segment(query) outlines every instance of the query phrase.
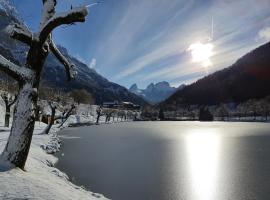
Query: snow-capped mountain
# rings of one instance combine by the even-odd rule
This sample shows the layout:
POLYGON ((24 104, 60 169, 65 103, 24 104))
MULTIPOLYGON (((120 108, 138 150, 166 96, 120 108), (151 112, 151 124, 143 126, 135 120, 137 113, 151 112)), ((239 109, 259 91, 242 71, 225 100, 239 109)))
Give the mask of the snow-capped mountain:
POLYGON ((183 85, 179 86, 178 88, 172 87, 171 87, 169 83, 165 81, 157 83, 156 84, 152 83, 147 86, 146 89, 139 89, 137 86, 137 84, 133 84, 130 88, 129 91, 133 93, 141 96, 150 103, 153 104, 155 104, 165 100, 166 99, 176 91, 179 89, 181 89, 185 86, 183 85))
MULTIPOLYGON (((116 100, 121 101, 129 101, 141 105, 145 104, 146 102, 144 99, 130 92, 125 88, 115 83, 111 82, 97 73, 94 69, 89 68, 88 66, 69 54, 67 50, 63 47, 59 47, 59 49, 69 60, 75 64, 77 72, 77 76, 75 80, 70 82, 67 82, 66 74, 64 68, 54 56, 49 55, 46 61, 43 72, 42 79, 43 84, 46 84, 52 87, 56 87, 67 90, 76 89, 85 89, 92 94, 95 99, 97 104, 99 104, 105 101, 112 101, 116 100)), ((10 38, 7 30, 9 25, 15 23, 22 23, 18 16, 15 8, 10 4, 8 0, 0 0, 0 54, 17 64, 24 64, 26 59, 27 46, 15 40, 10 38)))
POLYGON ((138 88, 137 84, 133 84, 130 88, 129 91, 135 94, 139 95, 143 95, 142 92, 142 90, 138 89, 138 88))

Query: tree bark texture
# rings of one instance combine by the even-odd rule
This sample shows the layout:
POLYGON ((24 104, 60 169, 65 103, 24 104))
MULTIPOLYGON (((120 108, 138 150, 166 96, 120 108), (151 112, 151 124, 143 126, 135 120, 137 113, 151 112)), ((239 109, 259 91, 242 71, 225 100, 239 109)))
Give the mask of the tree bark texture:
POLYGON ((43 0, 43 7, 42 16, 40 24, 40 28, 37 33, 33 33, 22 24, 14 25, 10 32, 11 37, 24 43, 30 47, 27 55, 26 64, 23 66, 18 66, 0 55, 0 70, 4 72, 11 77, 18 81, 19 85, 18 99, 15 105, 14 114, 11 131, 7 144, 1 156, 7 161, 17 167, 23 169, 25 165, 31 142, 35 124, 35 119, 37 111, 37 103, 40 78, 44 63, 49 53, 51 51, 64 66, 66 69, 69 80, 74 78, 74 65, 70 63, 64 57, 53 43, 51 32, 60 25, 68 24, 72 24, 76 22, 83 22, 88 13, 87 8, 85 7, 80 7, 64 13, 56 14, 55 12, 56 0, 43 0))

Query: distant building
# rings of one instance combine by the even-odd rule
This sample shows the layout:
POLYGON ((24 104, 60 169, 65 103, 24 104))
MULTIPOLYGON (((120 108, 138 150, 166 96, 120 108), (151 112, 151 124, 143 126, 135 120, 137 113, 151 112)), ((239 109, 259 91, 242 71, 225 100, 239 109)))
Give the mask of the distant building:
POLYGON ((140 106, 138 105, 136 105, 131 102, 121 102, 120 104, 120 108, 130 110, 140 110, 140 106))
POLYGON ((142 108, 138 105, 134 104, 131 102, 120 102, 120 103, 117 101, 112 101, 110 102, 103 102, 103 105, 101 105, 105 108, 123 109, 126 110, 139 110, 142 108))
POLYGON ((105 108, 116 108, 119 104, 119 102, 117 101, 112 101, 110 102, 103 102, 103 105, 101 105, 105 108))

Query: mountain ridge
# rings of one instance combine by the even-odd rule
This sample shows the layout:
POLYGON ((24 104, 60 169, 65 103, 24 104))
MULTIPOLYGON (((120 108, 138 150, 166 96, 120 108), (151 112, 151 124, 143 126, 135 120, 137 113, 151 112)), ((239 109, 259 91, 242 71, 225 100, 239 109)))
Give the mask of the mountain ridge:
POLYGON ((214 105, 222 103, 237 102, 235 103, 247 101, 247 100, 253 98, 263 98, 270 94, 270 45, 270 41, 260 46, 238 59, 235 63, 228 67, 213 73, 187 86, 182 91, 178 91, 165 101, 160 104, 162 106, 172 107, 185 104, 210 105, 214 105))
MULTIPOLYGON (((171 87, 169 83, 165 81, 163 81, 155 84, 154 83, 150 83, 145 89, 139 89, 136 83, 132 85, 129 89, 129 91, 133 93, 141 96, 147 101, 152 104, 156 104, 164 100, 174 93, 174 92, 178 90, 178 88, 172 87, 171 87)), ((181 86, 180 89, 182 89, 181 86)))

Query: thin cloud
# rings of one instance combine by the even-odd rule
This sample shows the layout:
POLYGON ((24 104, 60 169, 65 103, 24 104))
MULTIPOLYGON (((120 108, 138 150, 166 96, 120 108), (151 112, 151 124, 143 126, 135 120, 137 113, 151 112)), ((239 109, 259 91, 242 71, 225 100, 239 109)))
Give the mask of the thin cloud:
MULTIPOLYGON (((216 35, 213 42, 218 45, 214 47, 218 52, 216 56, 214 66, 213 68, 218 69, 225 67, 224 64, 232 64, 237 57, 233 55, 241 56, 245 50, 250 50, 255 45, 248 42, 253 36, 249 34, 253 29, 257 29, 260 24, 261 18, 254 14, 255 11, 266 12, 266 8, 259 5, 255 0, 249 0, 245 1, 238 1, 227 3, 222 2, 224 1, 218 1, 206 9, 197 9, 193 8, 193 15, 185 17, 186 16, 181 16, 186 19, 183 22, 183 26, 172 26, 177 22, 173 21, 179 18, 174 18, 170 19, 171 26, 167 29, 163 29, 146 44, 154 44, 149 46, 143 45, 143 47, 148 49, 147 53, 143 48, 141 51, 145 53, 138 56, 121 66, 120 67, 121 71, 112 79, 117 81, 122 80, 137 73, 141 73, 142 77, 147 76, 142 72, 146 68, 151 68, 156 63, 165 59, 171 55, 185 50, 191 44, 197 41, 202 41, 206 39, 211 32, 211 19, 214 15, 216 24, 214 26, 216 35), (242 12, 248 8, 246 7, 253 7, 249 12, 242 12), (235 16, 239 13, 245 13, 236 19, 235 16), (222 55, 222 51, 226 51, 227 53, 222 55), (233 54, 228 52, 233 49, 233 54), (243 47, 243 43, 248 44, 243 47), (221 57, 226 57, 226 60, 221 57), (240 47, 239 50, 235 48, 240 47), (240 27, 239 24, 243 24, 240 27), (246 47, 249 45, 250 48, 246 47), (251 5, 256 5, 255 7, 251 5)), ((170 67, 166 70, 157 70, 146 77, 147 81, 155 77, 164 75, 167 70, 166 75, 171 71, 170 67)), ((268 37, 268 30, 260 34, 265 38, 268 37)), ((175 66, 184 65, 184 63, 176 63, 175 66)), ((187 67, 184 70, 189 71, 187 67)), ((266 0, 264 3, 267 4, 266 0)))
POLYGON ((89 64, 89 66, 88 64, 89 68, 94 69, 96 66, 96 59, 94 58, 93 57, 89 64))
POLYGON ((85 63, 86 63, 86 62, 82 56, 81 58, 81 56, 78 52, 77 55, 76 53, 74 57, 80 61, 80 62, 85 63))
MULTIPOLYGON (((214 46, 214 54, 211 59, 213 66, 209 67, 209 71, 218 70, 231 65, 235 60, 254 48, 266 41, 270 39, 270 0, 241 0, 233 1, 229 0, 201 1, 192 0, 188 1, 184 0, 149 0, 145 1, 129 0, 121 1, 111 0, 99 7, 89 15, 90 20, 86 23, 88 27, 78 39, 78 43, 86 46, 76 48, 71 44, 74 49, 83 49, 81 55, 87 60, 87 56, 92 55, 98 62, 100 72, 108 78, 126 86, 135 82, 140 81, 142 86, 161 79, 171 82, 180 80, 182 76, 189 77, 190 74, 198 72, 203 76, 205 71, 195 63, 191 63, 191 57, 187 60, 176 59, 171 61, 171 57, 179 55, 186 51, 191 44, 198 42, 205 43, 211 35, 212 23, 212 16, 214 19, 214 37, 211 41, 214 46)), ((89 63, 89 67, 97 65, 93 59, 89 63)))
POLYGON ((270 39, 270 25, 269 27, 265 27, 259 31, 256 37, 256 41, 269 41, 270 39))

